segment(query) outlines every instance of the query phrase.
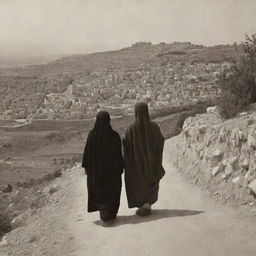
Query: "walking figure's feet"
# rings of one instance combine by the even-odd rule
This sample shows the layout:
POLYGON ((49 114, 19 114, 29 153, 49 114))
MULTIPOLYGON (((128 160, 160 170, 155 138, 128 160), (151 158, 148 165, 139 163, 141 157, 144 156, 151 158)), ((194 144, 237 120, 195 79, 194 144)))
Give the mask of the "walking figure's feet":
POLYGON ((111 220, 103 221, 102 219, 102 226, 106 227, 114 225, 116 221, 117 220, 113 219, 111 220))
POLYGON ((149 216, 151 213, 151 205, 147 203, 145 204, 136 211, 136 214, 139 216, 149 216))

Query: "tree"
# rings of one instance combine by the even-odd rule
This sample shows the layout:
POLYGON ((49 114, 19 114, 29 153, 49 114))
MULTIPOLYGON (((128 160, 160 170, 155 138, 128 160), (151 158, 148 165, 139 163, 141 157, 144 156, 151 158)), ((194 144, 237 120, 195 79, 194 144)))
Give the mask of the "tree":
POLYGON ((243 49, 244 53, 238 62, 233 62, 230 68, 223 71, 219 77, 219 81, 221 89, 221 96, 219 102, 221 113, 224 117, 228 118, 232 116, 252 102, 256 102, 256 34, 253 34, 251 37, 247 35, 244 43, 243 44, 243 49))

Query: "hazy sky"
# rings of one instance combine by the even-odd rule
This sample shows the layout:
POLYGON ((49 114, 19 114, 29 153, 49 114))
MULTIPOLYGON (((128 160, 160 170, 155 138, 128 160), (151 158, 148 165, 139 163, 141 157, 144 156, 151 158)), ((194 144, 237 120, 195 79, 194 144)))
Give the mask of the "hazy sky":
POLYGON ((210 45, 226 43, 241 42, 244 38, 245 33, 256 33, 256 0, 0 0, 0 54, 11 55, 15 54, 38 55, 84 53, 117 49, 128 46, 137 41, 149 41, 156 43, 163 41, 167 42, 178 41, 189 41, 200 44, 210 45))

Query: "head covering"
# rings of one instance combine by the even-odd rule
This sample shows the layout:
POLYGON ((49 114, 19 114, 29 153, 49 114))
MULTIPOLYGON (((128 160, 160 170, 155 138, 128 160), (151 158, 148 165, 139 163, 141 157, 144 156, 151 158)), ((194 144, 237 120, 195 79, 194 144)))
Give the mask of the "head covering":
POLYGON ((110 116, 108 112, 106 111, 102 111, 98 112, 98 113, 96 117, 96 120, 94 128, 97 129, 109 128, 110 124, 110 116))
POLYGON ((135 113, 136 121, 141 122, 146 122, 150 120, 148 109, 148 107, 146 103, 142 102, 135 104, 135 113))
POLYGON ((108 112, 106 111, 99 111, 96 117, 96 121, 94 127, 92 131, 93 135, 95 138, 96 143, 96 147, 108 144, 109 139, 110 135, 112 132, 113 131, 110 122, 110 116, 108 112))

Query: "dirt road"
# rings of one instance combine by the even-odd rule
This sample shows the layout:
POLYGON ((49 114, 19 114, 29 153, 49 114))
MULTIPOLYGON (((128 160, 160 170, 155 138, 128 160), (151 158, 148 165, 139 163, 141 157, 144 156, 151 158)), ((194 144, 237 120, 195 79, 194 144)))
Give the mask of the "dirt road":
POLYGON ((166 170, 166 175, 161 183, 159 197, 159 201, 154 205, 151 217, 139 217, 135 215, 135 209, 128 209, 126 199, 124 185, 123 190, 119 215, 116 224, 110 227, 102 227, 100 224, 98 213, 89 214, 85 212, 86 202, 86 189, 85 184, 86 180, 82 171, 71 180, 69 186, 75 186, 68 198, 69 203, 68 210, 66 214, 66 221, 68 232, 71 236, 69 240, 64 242, 62 249, 62 255, 79 256, 168 256, 226 256, 230 255, 235 256, 251 256, 256 255, 256 221, 255 217, 242 216, 232 209, 214 203, 206 197, 200 189, 186 183, 172 166, 170 160, 172 141, 170 140, 165 143, 164 160, 164 166, 166 170))

